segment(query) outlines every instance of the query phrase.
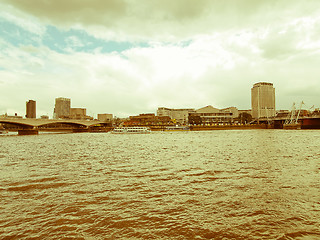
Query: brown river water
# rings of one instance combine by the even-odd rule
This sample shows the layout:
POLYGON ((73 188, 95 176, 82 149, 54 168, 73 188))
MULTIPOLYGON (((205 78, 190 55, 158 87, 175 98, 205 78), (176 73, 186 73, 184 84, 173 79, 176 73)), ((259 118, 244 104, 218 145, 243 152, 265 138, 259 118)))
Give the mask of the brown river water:
POLYGON ((219 130, 218 131, 169 133, 165 132, 155 132, 145 135, 116 135, 109 133, 46 134, 34 136, 0 136, 0 239, 320 239, 320 130, 219 130))

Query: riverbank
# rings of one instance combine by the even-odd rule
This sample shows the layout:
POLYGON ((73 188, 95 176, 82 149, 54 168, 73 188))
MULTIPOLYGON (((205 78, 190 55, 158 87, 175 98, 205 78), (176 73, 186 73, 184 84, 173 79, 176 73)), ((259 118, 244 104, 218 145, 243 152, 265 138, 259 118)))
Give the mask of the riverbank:
POLYGON ((197 131, 216 130, 239 130, 258 129, 266 129, 270 128, 270 126, 266 124, 256 124, 252 125, 220 125, 202 126, 204 125, 198 126, 190 126, 190 130, 193 131, 197 131))

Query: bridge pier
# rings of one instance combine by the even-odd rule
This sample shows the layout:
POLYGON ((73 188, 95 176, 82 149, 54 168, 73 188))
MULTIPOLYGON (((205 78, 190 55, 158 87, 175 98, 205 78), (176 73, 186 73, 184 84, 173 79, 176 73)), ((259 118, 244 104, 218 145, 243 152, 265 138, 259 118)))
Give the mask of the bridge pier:
POLYGON ((18 131, 18 135, 38 135, 38 129, 21 129, 19 130, 18 131))

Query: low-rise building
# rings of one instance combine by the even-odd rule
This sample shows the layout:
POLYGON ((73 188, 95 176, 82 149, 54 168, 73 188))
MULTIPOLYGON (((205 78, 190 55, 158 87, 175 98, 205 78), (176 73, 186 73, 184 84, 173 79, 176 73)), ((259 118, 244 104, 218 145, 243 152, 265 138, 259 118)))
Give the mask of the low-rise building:
POLYGON ((226 109, 221 109, 215 108, 210 105, 199 109, 194 112, 189 114, 189 124, 213 124, 228 123, 232 123, 234 119, 238 117, 239 115, 238 109, 234 107, 224 108, 226 109))
POLYGON ((99 121, 106 122, 112 122, 113 120, 113 114, 98 114, 97 118, 98 118, 99 121))
POLYGON ((188 118, 190 113, 194 113, 195 111, 195 109, 174 109, 162 107, 159 107, 157 111, 157 116, 161 117, 166 116, 171 118, 174 123, 183 124, 187 124, 188 122, 188 118))
POLYGON ((93 117, 89 116, 86 115, 86 108, 70 108, 70 114, 69 118, 71 119, 84 120, 93 120, 93 117))
POLYGON ((86 115, 86 109, 84 108, 70 108, 70 119, 85 119, 86 115))

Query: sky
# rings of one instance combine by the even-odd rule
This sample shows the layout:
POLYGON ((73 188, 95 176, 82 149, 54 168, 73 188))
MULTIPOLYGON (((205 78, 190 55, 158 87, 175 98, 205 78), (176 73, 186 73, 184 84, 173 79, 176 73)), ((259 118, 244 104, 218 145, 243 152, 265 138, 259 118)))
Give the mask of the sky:
POLYGON ((124 117, 146 113, 156 113, 158 107, 179 108, 199 108, 209 105, 218 108, 236 107, 242 110, 251 108, 251 88, 255 82, 273 82, 276 92, 276 109, 290 109, 294 102, 299 103, 303 101, 306 109, 320 106, 320 0, 312 0, 146 0, 0 0, 0 113, 25 115, 26 101, 31 99, 37 101, 37 116, 46 115, 52 117, 56 97, 71 98, 71 107, 87 108, 87 114, 95 117, 100 113, 110 113, 117 117, 124 117))

